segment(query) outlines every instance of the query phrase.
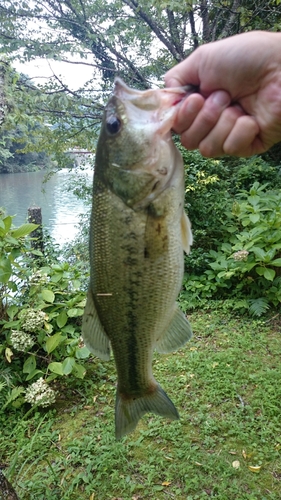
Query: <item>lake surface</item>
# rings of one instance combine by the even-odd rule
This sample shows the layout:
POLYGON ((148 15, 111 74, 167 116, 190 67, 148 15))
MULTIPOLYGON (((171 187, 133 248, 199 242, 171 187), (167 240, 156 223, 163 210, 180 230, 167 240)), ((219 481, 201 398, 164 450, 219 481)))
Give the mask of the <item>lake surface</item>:
POLYGON ((16 227, 27 221, 27 211, 30 206, 39 206, 42 210, 42 214, 43 226, 46 227, 56 243, 62 244, 73 239, 78 230, 77 226, 79 219, 79 214, 86 210, 84 203, 75 196, 73 192, 67 190, 71 179, 77 179, 81 176, 84 177, 87 184, 92 184, 93 170, 89 168, 85 170, 76 169, 74 173, 70 173, 66 168, 53 175, 47 183, 43 183, 46 173, 44 171, 9 174, 0 174, 0 207, 4 208, 8 215, 15 215, 13 223, 16 227))

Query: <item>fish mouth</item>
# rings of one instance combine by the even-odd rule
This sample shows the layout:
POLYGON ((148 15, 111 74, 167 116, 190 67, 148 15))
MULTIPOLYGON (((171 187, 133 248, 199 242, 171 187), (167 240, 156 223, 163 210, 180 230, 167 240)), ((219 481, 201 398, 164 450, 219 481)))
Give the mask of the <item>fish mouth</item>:
POLYGON ((126 107, 128 115, 143 112, 148 112, 155 127, 157 123, 157 131, 162 135, 172 130, 176 114, 178 109, 178 105, 192 93, 199 92, 198 88, 192 85, 188 85, 184 87, 176 87, 157 89, 140 90, 128 87, 120 77, 116 77, 114 81, 114 86, 113 95, 121 101, 126 107))

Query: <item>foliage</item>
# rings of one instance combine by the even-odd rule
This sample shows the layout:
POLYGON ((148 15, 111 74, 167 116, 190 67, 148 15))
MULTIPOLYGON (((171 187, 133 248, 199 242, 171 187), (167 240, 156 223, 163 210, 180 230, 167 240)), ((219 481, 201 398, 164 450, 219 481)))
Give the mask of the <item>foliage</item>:
POLYGON ((2 139, 3 149, 0 149, 0 173, 14 173, 24 171, 33 171, 51 166, 50 158, 47 156, 45 152, 35 152, 37 151, 24 152, 27 145, 27 143, 32 150, 33 139, 36 135, 36 128, 33 127, 33 131, 29 131, 28 135, 23 131, 21 126, 19 126, 14 130, 10 130, 2 133, 2 139))
MULTIPOLYGON (((81 361, 89 356, 89 351, 83 344, 80 334, 81 328, 81 319, 85 303, 84 279, 78 269, 71 267, 68 263, 56 261, 52 258, 48 257, 49 262, 44 263, 44 256, 38 251, 33 251, 37 256, 41 256, 41 260, 35 260, 26 256, 30 251, 30 247, 22 238, 37 226, 33 224, 25 224, 15 230, 11 228, 12 217, 3 216, 0 242, 2 250, 0 284, 2 288, 3 296, 0 342, 1 369, 5 375, 8 369, 7 383, 2 393, 4 407, 11 405, 16 407, 24 403, 23 393, 25 393, 27 384, 32 384, 34 394, 38 388, 35 382, 42 378, 47 383, 58 377, 71 374, 82 379, 85 374, 85 369, 81 361)), ((42 400, 34 398, 34 403, 42 404, 42 400)), ((42 393, 43 384, 39 387, 42 393)), ((46 389, 43 393, 49 390, 46 384, 46 389)))
POLYGON ((6 215, 4 211, 0 208, 0 291, 1 295, 0 308, 0 319, 5 314, 9 293, 12 292, 15 296, 19 291, 19 283, 24 277, 24 273, 25 271, 20 258, 32 249, 25 244, 25 237, 35 230, 38 226, 32 223, 24 224, 18 228, 12 228, 12 216, 6 215))
POLYGON ((194 339, 182 349, 170 355, 156 355, 153 370, 156 378, 163 386, 178 408, 181 416, 180 422, 168 422, 154 415, 145 415, 135 431, 118 443, 114 437, 114 405, 116 376, 113 362, 103 363, 96 358, 86 363, 87 373, 83 380, 57 379, 58 399, 53 409, 24 414, 24 407, 9 412, 9 416, 0 413, 0 460, 8 466, 4 473, 16 489, 21 499, 52 500, 57 497, 66 500, 113 499, 156 499, 201 500, 207 498, 252 500, 259 499, 278 500, 280 496, 281 452, 280 390, 280 319, 262 321, 237 318, 230 314, 204 312, 191 315, 190 319, 194 332, 194 339))
POLYGON ((58 161, 63 163, 65 151, 70 148, 82 148, 94 152, 103 106, 112 87, 113 80, 116 75, 123 77, 128 84, 141 89, 160 84, 166 71, 174 64, 181 61, 200 44, 238 33, 256 29, 280 30, 280 18, 276 1, 249 1, 231 0, 222 2, 201 0, 194 2, 167 1, 157 0, 150 2, 143 0, 72 0, 62 1, 44 0, 40 2, 12 0, 2 0, 0 10, 0 44, 2 51, 2 59, 8 73, 7 61, 20 61, 24 63, 44 58, 50 66, 51 76, 46 80, 33 80, 23 75, 13 75, 11 84, 5 86, 6 101, 11 105, 15 100, 15 106, 6 115, 6 126, 11 128, 23 121, 32 125, 38 121, 45 125, 43 130, 37 129, 37 139, 26 146, 28 151, 44 151, 55 154, 58 161), (83 68, 92 68, 92 73, 83 87, 79 88, 73 83, 68 83, 56 68, 57 63, 73 66, 73 73, 83 68))
POLYGON ((215 250, 211 249, 207 255, 209 269, 205 270, 201 276, 195 275, 186 275, 185 290, 182 294, 182 298, 187 300, 190 292, 191 299, 189 307, 194 307, 194 298, 207 300, 212 298, 226 298, 231 294, 233 308, 249 309, 252 314, 260 315, 264 313, 270 305, 277 306, 281 303, 281 236, 280 232, 281 222, 281 191, 267 190, 268 185, 261 185, 256 181, 249 191, 241 191, 233 203, 232 212, 226 212, 224 221, 225 233, 224 241, 215 250))

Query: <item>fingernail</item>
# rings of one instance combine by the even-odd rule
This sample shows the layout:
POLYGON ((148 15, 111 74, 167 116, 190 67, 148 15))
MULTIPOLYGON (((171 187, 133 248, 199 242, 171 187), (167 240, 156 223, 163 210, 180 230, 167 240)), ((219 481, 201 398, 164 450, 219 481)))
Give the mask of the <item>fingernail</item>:
POLYGON ((231 101, 230 97, 228 93, 224 91, 217 91, 213 93, 211 97, 213 103, 218 106, 221 107, 225 107, 229 105, 231 101))

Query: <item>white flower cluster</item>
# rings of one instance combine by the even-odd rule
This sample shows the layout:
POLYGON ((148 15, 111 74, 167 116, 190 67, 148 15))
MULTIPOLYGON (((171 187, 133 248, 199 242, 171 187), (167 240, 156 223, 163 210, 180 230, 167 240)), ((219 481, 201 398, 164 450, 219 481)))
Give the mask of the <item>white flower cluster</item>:
POLYGON ((12 332, 10 336, 10 340, 12 345, 15 349, 19 351, 24 352, 30 348, 34 345, 34 340, 31 335, 23 331, 17 330, 12 330, 12 332))
POLYGON ((28 332, 34 332, 39 328, 43 326, 44 321, 47 317, 46 313, 42 312, 44 311, 36 310, 35 310, 31 308, 29 309, 24 310, 20 313, 20 317, 23 322, 22 323, 22 329, 28 332))
POLYGON ((46 407, 54 403, 56 399, 56 392, 52 389, 47 384, 42 377, 41 377, 28 388, 27 388, 25 396, 25 401, 29 403, 33 406, 36 405, 46 407))
POLYGON ((29 277, 30 284, 34 285, 38 285, 45 284, 47 280, 47 274, 45 273, 43 273, 39 270, 35 272, 29 277))
POLYGON ((246 261, 247 259, 247 255, 248 257, 249 252, 245 250, 240 250, 233 254, 233 259, 237 261, 246 261))

